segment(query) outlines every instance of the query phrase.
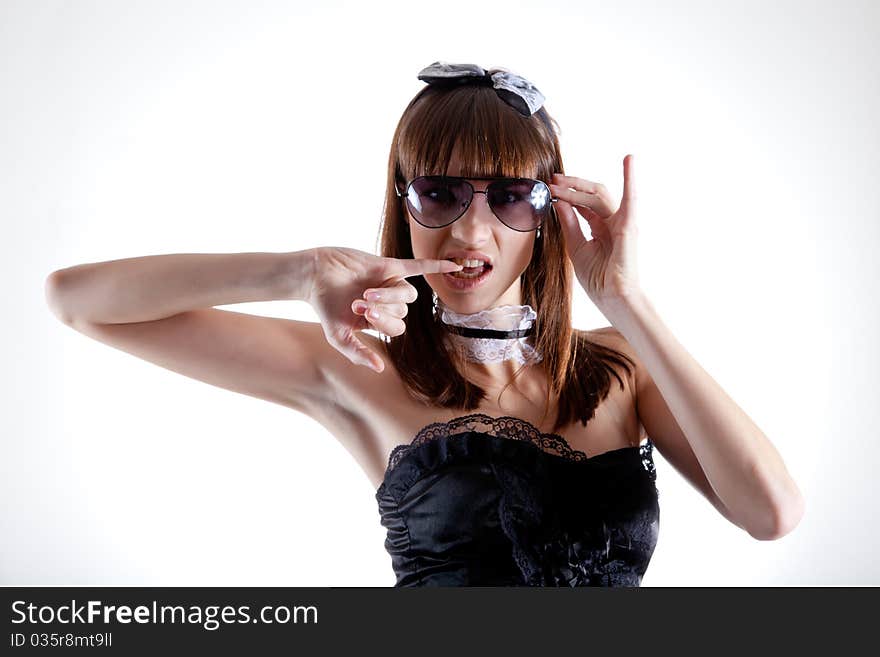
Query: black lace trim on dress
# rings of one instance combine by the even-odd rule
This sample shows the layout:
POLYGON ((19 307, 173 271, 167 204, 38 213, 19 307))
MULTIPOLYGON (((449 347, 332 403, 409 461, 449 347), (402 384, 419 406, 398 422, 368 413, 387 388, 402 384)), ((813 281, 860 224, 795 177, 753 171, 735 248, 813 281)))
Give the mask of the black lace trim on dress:
MULTIPOLYGON (((431 440, 469 431, 481 432, 512 439, 530 442, 546 452, 578 462, 588 461, 603 454, 590 457, 584 452, 571 447, 561 435, 553 433, 543 433, 530 422, 511 416, 492 417, 482 413, 474 413, 455 418, 449 421, 432 423, 422 428, 409 444, 399 445, 392 450, 386 471, 392 470, 410 449, 417 447, 431 440)), ((650 438, 646 444, 638 446, 643 465, 654 480, 655 475, 654 465, 651 455, 652 444, 650 438)), ((621 451, 635 448, 632 446, 610 451, 621 451)))

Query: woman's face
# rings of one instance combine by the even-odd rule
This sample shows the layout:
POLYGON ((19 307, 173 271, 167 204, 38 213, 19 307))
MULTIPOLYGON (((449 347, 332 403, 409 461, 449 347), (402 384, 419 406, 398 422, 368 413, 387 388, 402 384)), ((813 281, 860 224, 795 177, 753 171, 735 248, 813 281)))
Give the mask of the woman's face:
MULTIPOLYGON (((461 250, 481 252, 490 259, 492 266, 486 279, 478 286, 471 289, 456 289, 444 274, 425 274, 425 279, 445 305, 456 312, 469 313, 508 304, 518 305, 522 303, 520 276, 531 261, 536 232, 515 231, 504 224, 490 211, 485 194, 475 193, 472 201, 465 213, 453 223, 442 228, 427 228, 418 223, 407 210, 413 254, 415 258, 447 259, 453 252, 461 250)), ((457 176, 461 168, 454 154, 446 175, 457 176)), ((484 191, 491 180, 468 180, 476 191, 484 191)))

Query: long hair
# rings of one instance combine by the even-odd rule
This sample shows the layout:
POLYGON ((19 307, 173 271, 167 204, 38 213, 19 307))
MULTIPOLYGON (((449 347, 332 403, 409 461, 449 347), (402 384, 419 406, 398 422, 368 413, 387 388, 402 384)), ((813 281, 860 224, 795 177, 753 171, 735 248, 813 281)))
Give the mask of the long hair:
MULTIPOLYGON (((427 85, 410 101, 396 127, 390 150, 385 200, 379 238, 381 256, 405 259, 413 258, 405 199, 397 196, 396 190, 403 192, 407 182, 418 176, 446 174, 454 148, 461 159, 461 177, 528 177, 549 183, 554 172, 564 173, 558 138, 559 125, 543 108, 530 117, 522 116, 500 98, 492 87, 467 84, 453 87, 427 85)), ((558 399, 558 411, 552 433, 578 420, 587 425, 600 401, 607 396, 614 375, 623 391, 624 385, 614 365, 623 366, 630 375, 633 362, 625 354, 587 339, 585 332, 571 328, 573 266, 565 253, 564 236, 553 208, 550 220, 543 223, 541 239, 536 239, 531 260, 521 276, 522 302, 536 309, 534 348, 543 356, 541 363, 548 377, 545 418, 554 399, 558 399)), ((466 379, 467 361, 448 347, 443 338, 445 331, 434 308, 433 291, 425 278, 420 276, 408 280, 418 290, 418 298, 408 306, 405 332, 398 336, 381 336, 388 357, 394 365, 412 399, 434 407, 473 411, 486 396, 485 390, 466 379)), ((518 377, 525 365, 514 374, 518 377)))

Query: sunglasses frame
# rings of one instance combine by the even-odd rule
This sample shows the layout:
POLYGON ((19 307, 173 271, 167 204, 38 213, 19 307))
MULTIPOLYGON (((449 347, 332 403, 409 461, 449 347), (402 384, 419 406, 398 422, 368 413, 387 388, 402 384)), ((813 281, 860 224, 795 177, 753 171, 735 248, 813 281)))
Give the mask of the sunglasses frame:
MULTIPOLYGON (((407 203, 410 187, 415 181, 424 178, 437 178, 453 180, 463 182, 471 191, 470 197, 462 211, 451 221, 441 226, 426 226, 413 215, 414 219, 421 225, 427 228, 434 229, 444 228, 451 225, 465 214, 473 201, 474 195, 480 193, 486 195, 494 183, 502 183, 506 181, 525 180, 546 185, 551 202, 549 215, 554 209, 552 204, 558 201, 558 197, 553 197, 548 184, 540 180, 523 177, 468 177, 437 175, 435 176, 418 176, 407 183, 402 193, 395 184, 395 191, 398 197, 403 199, 407 203), (487 180, 492 181, 486 190, 475 190, 469 180, 487 180)), ((527 230, 519 230, 511 227, 500 218, 492 206, 488 204, 494 216, 508 228, 517 232, 532 232, 537 230, 543 225, 544 221, 534 228, 527 230)))

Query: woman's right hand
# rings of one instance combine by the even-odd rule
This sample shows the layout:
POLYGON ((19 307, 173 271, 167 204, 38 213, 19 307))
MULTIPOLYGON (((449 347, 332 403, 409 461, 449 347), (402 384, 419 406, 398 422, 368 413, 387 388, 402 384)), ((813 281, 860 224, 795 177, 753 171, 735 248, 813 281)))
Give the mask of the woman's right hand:
POLYGON ((460 271, 463 267, 447 260, 425 259, 400 259, 378 256, 356 249, 340 247, 317 247, 315 255, 315 269, 307 301, 317 312, 325 335, 329 343, 353 363, 366 366, 380 372, 384 371, 384 362, 380 356, 368 347, 356 336, 356 332, 370 328, 391 336, 398 336, 406 330, 402 319, 407 313, 407 304, 417 300, 417 289, 404 279, 417 275, 460 271), (380 298, 374 301, 365 296, 368 291, 378 291, 380 298), (378 310, 378 317, 365 316, 365 310, 378 310))

